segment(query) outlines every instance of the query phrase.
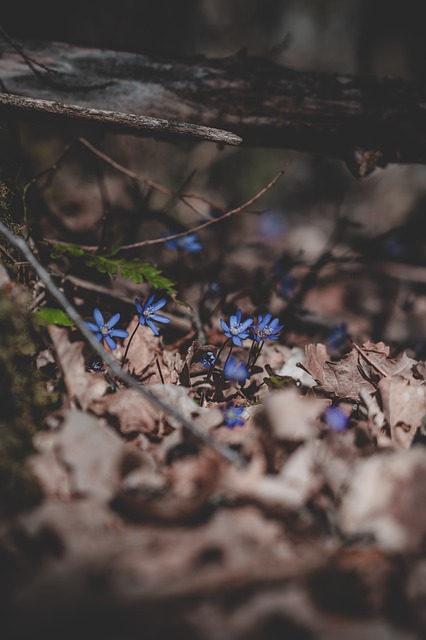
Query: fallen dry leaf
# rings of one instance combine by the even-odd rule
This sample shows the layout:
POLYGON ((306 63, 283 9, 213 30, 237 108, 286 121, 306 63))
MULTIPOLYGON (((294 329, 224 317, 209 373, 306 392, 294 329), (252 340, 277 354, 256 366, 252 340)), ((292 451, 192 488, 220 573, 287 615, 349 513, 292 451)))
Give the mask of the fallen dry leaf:
POLYGON ((108 386, 107 382, 101 373, 89 372, 86 371, 83 355, 83 341, 71 342, 69 330, 54 326, 49 326, 49 332, 64 379, 65 384, 69 397, 73 402, 77 401, 77 406, 85 411, 90 403, 95 399, 103 396, 108 386))
POLYGON ((402 551, 418 550, 424 542, 426 534, 426 511, 418 506, 424 504, 426 497, 426 452, 424 448, 416 447, 407 451, 398 451, 374 456, 366 460, 359 460, 355 468, 349 490, 343 498, 341 507, 338 513, 339 524, 345 534, 350 536, 373 535, 379 544, 386 549, 402 551))

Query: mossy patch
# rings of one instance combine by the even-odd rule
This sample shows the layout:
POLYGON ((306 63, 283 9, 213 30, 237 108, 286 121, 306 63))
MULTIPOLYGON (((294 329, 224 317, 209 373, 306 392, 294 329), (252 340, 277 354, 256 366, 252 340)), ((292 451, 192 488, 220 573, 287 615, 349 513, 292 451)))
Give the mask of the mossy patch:
POLYGON ((28 455, 34 452, 32 442, 36 421, 40 414, 40 404, 37 377, 32 364, 32 359, 35 349, 30 334, 29 320, 26 313, 19 304, 0 292, 0 379, 1 391, 0 414, 0 513, 10 513, 32 506, 41 499, 41 489, 31 474, 25 462, 28 455))

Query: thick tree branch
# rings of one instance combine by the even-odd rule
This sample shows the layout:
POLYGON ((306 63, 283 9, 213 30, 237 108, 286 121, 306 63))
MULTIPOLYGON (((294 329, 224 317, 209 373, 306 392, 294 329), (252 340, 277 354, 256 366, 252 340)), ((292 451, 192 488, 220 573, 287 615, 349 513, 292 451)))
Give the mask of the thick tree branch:
POLYGON ((367 175, 377 164, 383 166, 389 162, 410 163, 426 163, 426 86, 396 79, 346 76, 296 71, 284 68, 262 59, 236 56, 230 58, 210 60, 205 58, 170 60, 129 53, 80 48, 60 43, 19 43, 27 54, 56 70, 64 90, 54 89, 32 74, 20 55, 5 43, 0 43, 0 76, 9 92, 34 98, 55 100, 67 104, 187 122, 195 122, 200 125, 230 129, 243 138, 245 144, 294 149, 343 158, 355 175, 367 175), (81 85, 92 86, 90 90, 82 91, 74 88, 81 85), (109 85, 100 90, 95 87, 107 81, 109 85))

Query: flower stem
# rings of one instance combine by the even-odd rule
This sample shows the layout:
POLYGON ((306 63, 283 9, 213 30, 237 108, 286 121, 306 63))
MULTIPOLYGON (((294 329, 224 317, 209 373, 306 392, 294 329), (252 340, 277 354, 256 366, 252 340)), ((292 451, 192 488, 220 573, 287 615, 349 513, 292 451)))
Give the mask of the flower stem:
POLYGON ((140 325, 139 322, 138 322, 133 332, 130 337, 128 342, 126 348, 123 358, 122 363, 122 365, 123 367, 126 361, 126 360, 130 345, 132 341, 134 336, 140 325))
POLYGON ((265 343, 262 341, 260 345, 258 344, 257 343, 257 348, 254 354, 251 365, 250 370, 252 370, 257 361, 259 357, 263 347, 265 343))
MULTIPOLYGON (((230 340, 230 338, 228 338, 223 344, 220 348, 216 355, 215 362, 211 364, 207 373, 204 383, 206 385, 209 383, 215 366, 218 361, 221 354, 223 350, 230 340)), ((200 398, 200 406, 203 406, 204 400, 207 393, 207 389, 203 389, 202 394, 200 398)))
POLYGON ((212 400, 216 400, 217 397, 221 389, 223 380, 224 380, 224 371, 229 359, 233 349, 233 344, 231 341, 231 344, 227 357, 223 366, 221 375, 218 382, 215 393, 212 400))

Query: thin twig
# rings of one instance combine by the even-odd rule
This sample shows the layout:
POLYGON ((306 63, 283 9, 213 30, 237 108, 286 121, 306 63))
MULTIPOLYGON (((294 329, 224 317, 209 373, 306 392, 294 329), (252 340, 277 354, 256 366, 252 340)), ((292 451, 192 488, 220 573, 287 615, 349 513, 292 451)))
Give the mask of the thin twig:
POLYGON ((204 444, 213 448, 226 459, 240 467, 245 466, 245 461, 240 455, 229 447, 215 440, 207 434, 200 430, 189 420, 178 411, 149 391, 121 368, 113 356, 98 342, 81 317, 65 296, 55 285, 47 271, 36 258, 23 238, 15 235, 0 220, 0 231, 13 246, 18 249, 34 269, 49 291, 74 323, 91 347, 104 361, 110 368, 113 374, 124 383, 142 395, 150 402, 175 419, 191 434, 204 444))
POLYGON ((74 145, 80 144, 117 171, 134 181, 138 182, 162 194, 177 198, 184 204, 198 215, 205 218, 205 214, 194 207, 188 200, 195 200, 206 204, 209 208, 225 212, 226 208, 201 195, 190 192, 183 192, 174 190, 164 186, 153 180, 139 175, 116 161, 96 147, 83 137, 78 137, 65 146, 55 163, 35 176, 24 188, 23 193, 24 209, 26 212, 26 195, 30 187, 36 183, 43 177, 47 175, 51 175, 59 169, 65 157, 74 145))
MULTIPOLYGON (((273 187, 285 172, 290 163, 287 163, 275 176, 271 181, 254 196, 238 207, 228 211, 216 218, 203 223, 182 232, 169 235, 165 237, 151 239, 121 246, 119 251, 123 251, 151 245, 162 244, 168 241, 186 236, 208 227, 232 216, 241 213, 251 206, 273 187)), ((90 245, 80 245, 81 248, 87 251, 95 251, 97 247, 90 245)), ((67 246, 69 243, 56 240, 52 240, 46 239, 46 241, 55 243, 67 246)))
POLYGON ((24 51, 7 33, 4 28, 0 24, 0 34, 15 50, 23 59, 24 61, 29 67, 37 77, 41 74, 33 67, 35 66, 39 67, 48 73, 57 75, 58 71, 45 65, 41 63, 24 52, 24 51))

